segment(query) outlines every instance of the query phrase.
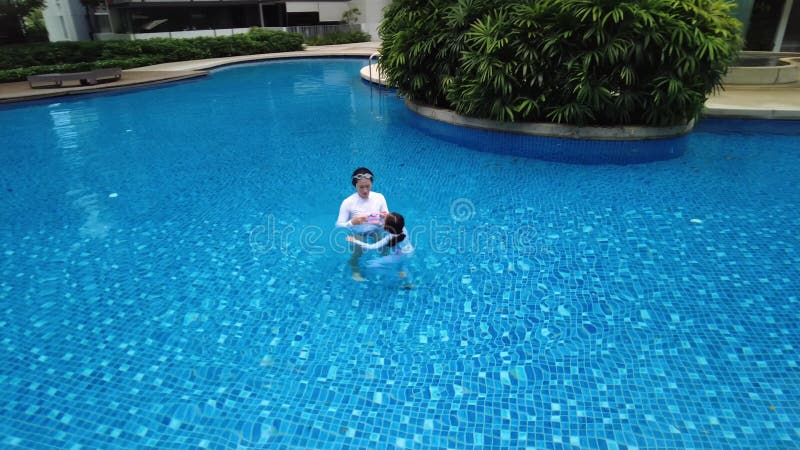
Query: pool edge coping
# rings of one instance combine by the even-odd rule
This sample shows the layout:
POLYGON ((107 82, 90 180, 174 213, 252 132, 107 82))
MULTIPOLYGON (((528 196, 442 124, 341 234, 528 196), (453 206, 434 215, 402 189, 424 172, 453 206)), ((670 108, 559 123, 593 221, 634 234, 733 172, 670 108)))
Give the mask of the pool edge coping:
POLYGON ((374 52, 374 43, 362 43, 363 48, 341 48, 349 46, 353 47, 353 44, 340 45, 335 48, 324 48, 328 46, 307 47, 299 51, 269 53, 167 63, 124 70, 122 80, 90 86, 72 86, 57 88, 48 91, 29 88, 27 81, 23 81, 0 84, 0 104, 10 104, 77 95, 121 91, 191 79, 208 75, 212 70, 232 65, 283 59, 304 59, 320 57, 367 57, 374 52), (141 80, 135 81, 126 80, 125 75, 142 74, 141 80), (22 95, 10 95, 3 92, 3 85, 10 91, 18 90, 22 95), (158 74, 149 77, 145 74, 158 74))
POLYGON ((661 127, 637 126, 581 126, 536 122, 502 122, 486 119, 473 118, 460 115, 452 110, 424 105, 405 98, 404 102, 407 108, 413 112, 429 119, 453 125, 490 131, 536 136, 541 136, 571 139, 582 139, 616 141, 627 141, 665 139, 683 136, 691 132, 695 124, 694 119, 684 125, 661 127))

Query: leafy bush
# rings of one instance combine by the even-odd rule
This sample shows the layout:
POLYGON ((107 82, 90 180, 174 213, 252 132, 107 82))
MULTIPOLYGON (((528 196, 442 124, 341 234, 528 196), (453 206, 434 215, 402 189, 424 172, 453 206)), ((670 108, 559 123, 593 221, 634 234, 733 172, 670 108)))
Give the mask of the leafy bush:
POLYGON ((25 37, 27 42, 47 42, 49 38, 43 16, 43 8, 38 8, 29 12, 23 19, 23 25, 25 37))
POLYGON ((461 114, 504 121, 543 121, 581 125, 617 125, 638 124, 663 126, 684 124, 698 116, 708 95, 719 86, 722 78, 741 47, 740 23, 729 15, 733 3, 722 0, 434 0, 423 2, 413 0, 396 0, 387 7, 379 31, 383 41, 381 62, 384 72, 401 93, 416 101, 453 109, 461 114))
POLYGON ((6 82, 24 80, 28 75, 42 73, 86 71, 94 68, 119 67, 124 69, 168 62, 231 56, 301 50, 303 39, 301 34, 253 28, 248 33, 225 37, 204 37, 189 39, 157 39, 126 41, 100 41, 41 43, 0 47, 0 82, 6 82))
POLYGON ((354 32, 336 32, 327 34, 317 38, 310 38, 306 40, 306 44, 315 46, 341 44, 361 42, 367 42, 371 40, 371 36, 367 33, 360 31, 356 31, 354 32))
POLYGON ((102 49, 104 44, 114 44, 119 43, 114 41, 103 42, 99 41, 77 42, 64 41, 51 43, 46 42, 23 45, 6 46, 0 47, 0 70, 27 67, 37 65, 51 65, 77 63, 95 60, 102 58, 102 49))
POLYGON ((30 75, 45 73, 65 73, 87 71, 98 68, 108 68, 117 67, 125 69, 150 65, 157 64, 165 61, 156 56, 144 56, 124 59, 111 59, 92 62, 73 63, 54 65, 33 66, 29 67, 6 70, 0 70, 0 82, 9 82, 25 80, 29 74, 30 75))

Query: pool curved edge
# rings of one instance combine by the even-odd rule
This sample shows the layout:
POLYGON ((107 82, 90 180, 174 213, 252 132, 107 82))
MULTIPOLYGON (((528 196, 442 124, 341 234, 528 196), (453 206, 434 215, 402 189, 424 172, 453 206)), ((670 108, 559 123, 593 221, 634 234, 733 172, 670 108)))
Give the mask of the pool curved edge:
POLYGON ((411 126, 430 136, 459 145, 472 150, 569 164, 590 165, 599 165, 603 164, 622 165, 656 162, 677 158, 686 153, 690 134, 683 133, 661 138, 637 139, 594 139, 574 134, 569 136, 548 134, 527 134, 495 128, 491 129, 462 125, 418 114, 410 103, 403 118, 411 126))
POLYGON ((685 125, 665 127, 625 126, 602 127, 598 126, 580 126, 545 123, 502 122, 486 119, 480 119, 463 116, 451 110, 423 105, 406 98, 405 103, 410 110, 427 118, 457 126, 508 133, 536 136, 553 137, 567 139, 625 141, 633 141, 672 138, 681 136, 690 133, 694 126, 694 119, 685 125))
POLYGON ((303 59, 323 57, 344 58, 366 58, 378 49, 372 42, 322 46, 310 46, 298 51, 268 53, 172 62, 134 68, 123 70, 123 79, 110 83, 101 83, 91 86, 66 86, 58 88, 30 89, 27 81, 0 83, 0 104, 18 103, 85 94, 92 94, 141 88, 206 76, 213 70, 230 66, 247 63, 258 63, 272 60, 293 59, 303 59), (130 82, 131 78, 137 81, 130 82))
POLYGON ((722 81, 723 85, 783 85, 800 82, 800 53, 790 52, 760 52, 751 51, 742 53, 742 57, 761 58, 773 58, 779 61, 779 65, 749 66, 730 66, 722 81))
POLYGON ((104 82, 87 86, 71 86, 38 88, 29 88, 27 81, 3 83, 7 86, 0 85, 0 104, 8 104, 28 102, 70 96, 77 96, 89 94, 112 93, 150 87, 170 83, 184 81, 206 76, 210 73, 204 70, 192 71, 141 71, 123 70, 122 79, 111 82, 104 82))

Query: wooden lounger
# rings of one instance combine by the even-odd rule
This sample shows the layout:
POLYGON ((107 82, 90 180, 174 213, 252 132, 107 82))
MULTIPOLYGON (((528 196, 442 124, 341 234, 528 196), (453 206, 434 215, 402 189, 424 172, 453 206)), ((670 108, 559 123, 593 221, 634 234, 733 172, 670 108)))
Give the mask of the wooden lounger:
POLYGON ((34 83, 48 83, 57 87, 61 87, 64 81, 79 81, 81 85, 92 85, 97 84, 98 79, 106 79, 111 78, 115 80, 121 79, 122 71, 120 68, 105 68, 103 69, 96 69, 84 72, 64 73, 57 73, 30 75, 27 78, 30 87, 33 88, 34 83))

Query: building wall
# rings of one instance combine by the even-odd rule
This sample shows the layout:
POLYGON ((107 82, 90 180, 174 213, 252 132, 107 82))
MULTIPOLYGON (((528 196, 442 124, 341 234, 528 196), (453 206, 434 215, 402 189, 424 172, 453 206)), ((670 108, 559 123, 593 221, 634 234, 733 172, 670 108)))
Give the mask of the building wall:
POLYGON ((379 41, 379 38, 377 30, 378 26, 383 18, 383 9, 390 4, 392 0, 353 0, 349 2, 351 8, 358 8, 361 13, 359 20, 362 25, 363 31, 369 33, 372 41, 379 41))
POLYGON ((88 22, 85 7, 81 4, 79 0, 46 0, 43 15, 50 42, 61 41, 71 41, 88 40, 90 39, 88 22))
MULTIPOLYGON (((287 12, 318 12, 320 22, 332 22, 341 21, 342 13, 351 8, 358 8, 361 12, 359 19, 363 30, 370 34, 372 41, 379 41, 377 29, 383 17, 383 9, 390 4, 392 0, 383 0, 299 1, 290 0, 285 2, 287 12)), ((51 41, 75 40, 88 40, 90 35, 84 7, 80 4, 80 0, 47 0, 44 12, 44 18, 51 41)), ((734 15, 745 24, 744 32, 747 33, 752 12, 754 0, 739 0, 734 15)), ((177 0, 145 0, 144 2, 173 1, 177 0)), ((198 2, 191 3, 187 0, 187 4, 197 4, 198 2)))
POLYGON ((341 1, 313 2, 300 1, 296 2, 292 1, 286 1, 286 9, 287 13, 296 12, 318 12, 320 22, 336 22, 341 20, 343 12, 349 8, 347 1, 341 1))
POLYGON ((733 12, 733 15, 743 23, 743 35, 746 35, 749 27, 750 19, 752 12, 754 0, 741 0, 734 2, 737 4, 736 8, 733 12))

